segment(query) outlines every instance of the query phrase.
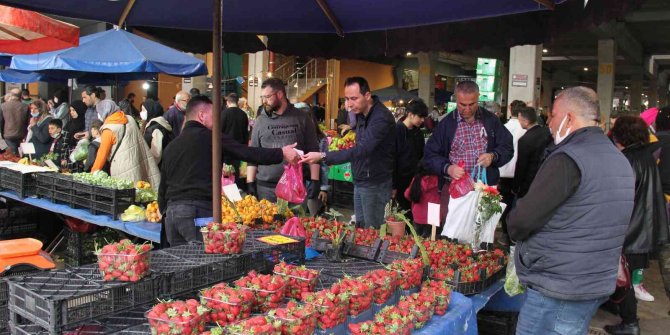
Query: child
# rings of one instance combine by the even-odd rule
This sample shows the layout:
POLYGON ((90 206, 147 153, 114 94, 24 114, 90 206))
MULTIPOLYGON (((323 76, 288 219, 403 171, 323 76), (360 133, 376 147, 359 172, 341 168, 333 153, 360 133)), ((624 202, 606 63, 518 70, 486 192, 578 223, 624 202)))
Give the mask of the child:
POLYGON ((428 202, 440 204, 440 196, 438 192, 438 177, 430 174, 420 161, 418 165, 417 171, 409 186, 404 193, 405 198, 411 202, 411 209, 416 230, 418 235, 425 237, 429 237, 431 233, 431 226, 427 223, 428 209, 428 202))
POLYGON ((53 118, 49 120, 48 127, 48 132, 52 140, 50 147, 49 152, 55 154, 56 158, 54 162, 56 164, 61 168, 67 167, 67 159, 69 152, 65 137, 62 133, 62 119, 53 118))
POLYGON ((97 154, 98 149, 101 143, 100 134, 100 129, 102 126, 102 122, 98 120, 94 120, 91 125, 90 136, 91 139, 89 144, 88 151, 88 155, 85 164, 84 171, 90 172, 92 166, 95 161, 97 154))

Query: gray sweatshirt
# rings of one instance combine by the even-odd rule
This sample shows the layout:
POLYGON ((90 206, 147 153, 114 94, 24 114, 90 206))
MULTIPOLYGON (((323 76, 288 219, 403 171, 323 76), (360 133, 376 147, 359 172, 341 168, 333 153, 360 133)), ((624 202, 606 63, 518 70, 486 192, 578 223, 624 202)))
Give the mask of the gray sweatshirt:
MULTIPOLYGON (((295 108, 290 103, 287 109, 282 115, 273 114, 269 117, 265 112, 261 112, 254 125, 251 138, 251 146, 265 148, 278 148, 295 143, 297 143, 296 148, 305 152, 319 152, 319 147, 316 135, 316 127, 309 114, 295 108)), ((257 171, 256 180, 262 182, 277 183, 283 173, 283 164, 270 165, 258 166, 257 171)))

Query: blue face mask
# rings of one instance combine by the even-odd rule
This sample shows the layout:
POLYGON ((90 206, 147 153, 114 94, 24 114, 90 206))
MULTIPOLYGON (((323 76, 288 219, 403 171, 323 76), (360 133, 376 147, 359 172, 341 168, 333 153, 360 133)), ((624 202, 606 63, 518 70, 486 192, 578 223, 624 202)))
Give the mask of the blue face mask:
POLYGON ((41 114, 37 111, 35 112, 31 112, 31 116, 33 117, 37 117, 41 114))

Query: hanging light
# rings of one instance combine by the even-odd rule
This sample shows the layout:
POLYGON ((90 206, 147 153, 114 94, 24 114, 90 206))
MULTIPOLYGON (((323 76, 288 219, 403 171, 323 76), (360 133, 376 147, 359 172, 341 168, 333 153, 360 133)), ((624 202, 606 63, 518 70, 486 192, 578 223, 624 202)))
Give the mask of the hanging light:
POLYGON ((142 85, 142 87, 144 90, 148 90, 150 88, 150 84, 148 82, 144 82, 142 85))

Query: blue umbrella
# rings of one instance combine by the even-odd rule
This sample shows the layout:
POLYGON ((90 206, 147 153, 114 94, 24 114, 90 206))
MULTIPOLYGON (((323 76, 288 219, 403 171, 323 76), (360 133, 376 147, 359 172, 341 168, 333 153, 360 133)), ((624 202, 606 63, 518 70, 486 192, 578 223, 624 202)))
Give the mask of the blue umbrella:
MULTIPOLYGON (((566 0, 449 0, 424 0, 420 1, 392 0, 381 1, 377 0, 285 0, 281 1, 257 0, 251 1, 232 0, 223 2, 223 32, 241 32, 264 33, 279 32, 298 33, 331 33, 336 32, 340 34, 428 25, 542 10, 564 2, 566 0)), ((103 21, 116 24, 123 16, 128 26, 141 26, 203 30, 212 30, 212 18, 213 6, 211 0, 149 0, 135 1, 128 7, 128 1, 101 1, 79 0, 58 1, 48 0, 0 0, 1 4, 64 16, 103 21), (127 8, 127 16, 122 15, 127 8)))
POLYGON ((12 58, 10 69, 26 71, 57 70, 113 74, 162 73, 187 77, 207 74, 207 69, 205 63, 195 57, 125 31, 115 29, 82 37, 78 47, 31 55, 17 55, 12 58))
POLYGON ((0 65, 5 66, 9 66, 11 62, 12 55, 10 54, 4 53, 0 53, 0 65))
POLYGON ((148 80, 155 79, 155 74, 149 73, 124 73, 118 74, 90 73, 71 71, 48 70, 44 71, 26 71, 11 69, 0 70, 0 82, 21 83, 46 82, 58 82, 65 83, 69 79, 77 79, 77 82, 83 84, 106 85, 120 84, 128 81, 137 80, 148 80))

